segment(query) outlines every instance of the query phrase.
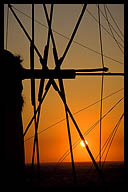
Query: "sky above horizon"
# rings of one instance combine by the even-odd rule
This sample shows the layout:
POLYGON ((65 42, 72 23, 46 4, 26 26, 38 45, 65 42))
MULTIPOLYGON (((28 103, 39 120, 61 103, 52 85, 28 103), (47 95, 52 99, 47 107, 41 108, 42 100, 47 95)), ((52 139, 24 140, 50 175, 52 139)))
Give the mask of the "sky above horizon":
MULTIPOLYGON (((64 106, 57 92, 51 87, 42 105, 38 131, 40 162, 57 162, 61 157, 69 148, 69 144, 65 116, 64 106), (43 132, 47 127, 47 130, 43 132)), ((75 38, 62 65, 63 70, 64 69, 102 68, 101 58, 100 49, 99 28, 97 20, 98 20, 98 10, 96 4, 88 4, 75 38)), ((100 118, 100 102, 86 109, 86 107, 100 100, 101 90, 101 77, 84 76, 86 77, 78 77, 74 80, 64 80, 64 84, 67 101, 68 106, 74 115, 74 117, 78 124, 80 129, 83 134, 100 118)), ((109 21, 112 26, 110 30, 109 26, 105 18, 104 4, 100 4, 101 14, 102 33, 103 51, 105 56, 104 59, 104 65, 109 68, 109 72, 123 72, 124 68, 124 56, 122 52, 124 44, 123 40, 124 24, 124 4, 107 4, 107 13, 109 21), (110 15, 109 10, 118 26, 119 30, 110 15), (112 30, 115 39, 113 39, 111 31, 112 30)), ((54 7, 52 27, 59 57, 62 56, 75 25, 82 9, 82 4, 55 4, 54 7)), ((30 68, 30 44, 28 40, 14 17, 9 9, 8 24, 8 34, 6 42, 7 20, 7 5, 5 5, 5 47, 14 54, 19 55, 23 58, 23 68, 30 68)), ((103 100, 103 115, 107 113, 124 95, 124 77, 110 77, 106 76, 104 79, 104 86, 103 97, 110 96, 103 100)), ((47 23, 42 5, 35 4, 35 44, 38 48, 41 54, 43 55, 43 51, 47 41, 47 23)), ((114 128, 124 111, 123 100, 102 120, 102 147, 114 128)), ((114 139, 107 157, 107 161, 123 161, 124 149, 124 120, 122 119, 114 139)), ((31 103, 31 99, 30 80, 23 80, 23 94, 24 102, 23 112, 22 114, 24 131, 27 126, 33 114, 33 109, 31 103)), ((28 33, 31 35, 31 4, 12 4, 15 12, 20 19, 28 33)), ((95 158, 99 152, 99 122, 95 127, 85 138, 88 142, 90 148, 95 158)), ((34 127, 34 123, 33 123, 24 139, 25 139, 25 159, 26 163, 31 163, 32 158, 34 127)), ((79 143, 74 150, 74 161, 90 161, 90 158, 85 148, 82 148, 79 143)), ((50 47, 48 61, 48 67, 53 70, 55 66, 52 50, 52 44, 50 41, 50 47)), ((70 119, 71 136, 73 144, 79 137, 75 127, 70 119)), ((41 69, 42 67, 36 52, 35 55, 35 68, 41 69)), ((38 105, 38 92, 40 80, 36 80, 36 105, 38 105)), ((68 155, 64 161, 71 161, 70 155, 68 155)), ((48 11, 50 10, 50 5, 47 5, 48 11)), ((102 159, 103 161, 105 157, 105 153, 102 159)))

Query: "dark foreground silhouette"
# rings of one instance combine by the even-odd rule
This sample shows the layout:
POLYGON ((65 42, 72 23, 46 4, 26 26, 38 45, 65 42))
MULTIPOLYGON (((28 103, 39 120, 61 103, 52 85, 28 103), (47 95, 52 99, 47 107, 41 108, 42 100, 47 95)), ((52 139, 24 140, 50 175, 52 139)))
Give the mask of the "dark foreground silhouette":
POLYGON ((4 174, 3 174, 5 182, 8 184, 4 187, 9 186, 7 185, 14 187, 19 184, 19 188, 23 183, 24 173, 24 141, 22 136, 23 134, 22 118, 21 113, 23 104, 22 91, 23 87, 22 86, 22 82, 20 78, 20 74, 22 69, 21 63, 22 61, 19 56, 15 56, 7 50, 4 50, 0 52, 1 67, 2 65, 1 76, 3 73, 3 79, 2 86, 3 84, 2 95, 2 100, 4 109, 3 128, 3 137, 4 141, 3 142, 4 146, 3 147, 4 151, 3 156, 3 170, 4 174))
POLYGON ((2 81, 2 100, 4 111, 3 125, 2 129, 3 145, 4 152, 2 156, 2 175, 4 186, 2 186, 4 191, 7 189, 11 190, 24 191, 29 191, 33 190, 38 191, 73 191, 71 190, 80 191, 89 191, 90 189, 95 190, 100 189, 100 191, 114 191, 127 188, 126 182, 124 178, 124 171, 123 164, 114 164, 110 165, 106 168, 104 172, 105 180, 101 181, 95 169, 91 170, 87 164, 76 164, 77 182, 76 184, 73 183, 71 163, 65 164, 59 168, 55 170, 55 164, 42 164, 40 174, 40 181, 38 181, 37 172, 39 171, 35 165, 33 173, 34 171, 33 177, 31 174, 31 166, 25 165, 24 158, 24 141, 22 136, 23 134, 22 118, 21 114, 23 105, 22 90, 23 89, 22 85, 21 76, 22 69, 21 63, 22 61, 19 56, 15 56, 11 53, 5 50, 0 52, 1 65, 2 67, 1 73, 2 81))

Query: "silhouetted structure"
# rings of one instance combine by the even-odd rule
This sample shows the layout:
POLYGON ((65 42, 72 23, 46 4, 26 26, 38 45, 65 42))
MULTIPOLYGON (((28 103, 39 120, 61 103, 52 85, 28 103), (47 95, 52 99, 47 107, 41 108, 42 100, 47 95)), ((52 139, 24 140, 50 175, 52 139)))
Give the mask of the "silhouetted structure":
POLYGON ((3 74, 6 74, 3 79, 3 83, 4 87, 2 91, 3 96, 4 112, 4 125, 3 129, 4 135, 4 172, 5 180, 8 181, 11 186, 15 186, 16 184, 20 184, 23 182, 24 172, 24 146, 23 133, 22 118, 21 114, 23 103, 23 99, 21 94, 23 87, 22 88, 22 83, 20 78, 20 74, 22 69, 21 63, 22 61, 19 56, 15 56, 11 53, 8 51, 4 50, 0 52, 0 57, 2 68, 3 74))
MULTIPOLYGON (((0 57, 3 62, 2 66, 3 68, 3 74, 5 74, 4 89, 4 148, 4 152, 5 172, 12 184, 19 183, 21 184, 23 181, 24 167, 24 147, 23 134, 22 119, 21 114, 23 103, 23 99, 21 94, 22 90, 22 84, 21 80, 28 78, 31 79, 31 93, 32 103, 34 111, 34 115, 31 120, 24 133, 25 136, 33 120, 35 120, 35 136, 34 140, 33 151, 32 164, 34 164, 35 147, 37 147, 37 154, 38 168, 40 164, 39 159, 39 155, 37 131, 39 122, 40 112, 41 105, 51 85, 58 93, 64 104, 65 110, 68 133, 72 165, 73 172, 74 184, 76 181, 75 168, 74 163, 72 145, 71 136, 69 122, 69 116, 74 124, 81 139, 85 142, 84 138, 67 104, 63 81, 64 78, 75 78, 76 75, 123 75, 125 74, 119 73, 89 73, 82 73, 92 71, 92 72, 101 71, 107 71, 108 69, 104 67, 101 69, 95 69, 87 70, 89 69, 81 70, 61 70, 61 66, 68 51, 71 45, 80 23, 85 11, 87 4, 83 6, 82 10, 67 46, 62 56, 59 59, 54 38, 53 33, 51 29, 52 16, 53 8, 53 4, 51 5, 50 18, 48 16, 47 9, 44 3, 43 5, 48 25, 48 34, 47 43, 44 50, 44 59, 34 44, 34 4, 32 4, 32 40, 21 22, 15 13, 11 5, 9 3, 9 7, 16 19, 22 29, 30 42, 30 64, 31 70, 23 69, 21 65, 20 66, 21 61, 20 57, 16 56, 5 50, 0 53, 0 57), (53 48, 53 52, 55 63, 55 70, 50 70, 47 65, 48 52, 50 39, 50 35, 52 40, 53 48), (35 102, 35 85, 34 78, 41 78, 41 81, 39 91, 39 99, 38 97, 39 104, 36 109, 35 102), (34 70, 34 50, 39 57, 42 66, 42 70, 34 70), (46 85, 45 90, 44 88, 44 82, 47 77, 49 80, 46 85), (54 80, 56 77, 59 83, 59 88, 54 80), (45 93, 43 95, 43 88, 45 93)), ((100 176, 102 177, 101 171, 98 166, 89 148, 85 143, 86 148, 100 176)), ((1 39, 4 40, 3 36, 1 39)), ((3 44, 1 47, 3 48, 3 44)))

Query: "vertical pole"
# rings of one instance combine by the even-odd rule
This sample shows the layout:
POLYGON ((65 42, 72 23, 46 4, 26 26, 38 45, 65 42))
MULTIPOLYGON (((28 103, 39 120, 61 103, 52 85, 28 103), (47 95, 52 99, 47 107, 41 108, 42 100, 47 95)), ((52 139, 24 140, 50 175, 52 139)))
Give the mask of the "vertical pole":
MULTIPOLYGON (((34 21, 33 23, 34 19, 34 8, 32 3, 32 40, 30 46, 30 67, 33 72, 34 69, 34 21)), ((31 78, 31 101, 33 106, 34 112, 34 116, 35 114, 35 79, 31 78)), ((33 149, 32 164, 32 168, 33 170, 34 161, 35 149, 35 145, 36 141, 35 143, 36 140, 34 136, 34 144, 33 149)), ((34 119, 35 125, 36 128, 36 115, 34 119)))
MULTIPOLYGON (((31 95, 32 103, 34 111, 35 119, 35 134, 33 148, 32 163, 32 170, 34 165, 34 164, 35 148, 36 150, 37 158, 38 174, 38 180, 40 176, 40 169, 39 154, 38 136, 37 132, 38 126, 38 125, 36 117, 36 109, 35 94, 35 80, 33 77, 31 80, 31 95)), ((31 56, 31 70, 34 71, 34 4, 32 4, 32 38, 30 50, 31 54, 30 52, 31 56)))
MULTIPOLYGON (((101 169, 101 159, 102 161, 101 157, 101 153, 102 139, 102 113, 103 103, 103 99, 102 101, 103 96, 104 82, 104 75, 102 75, 101 90, 101 97, 100 112, 100 135, 99 150, 99 165, 101 169)), ((102 36, 101 25, 100 12, 99 3, 98 5, 98 11, 99 25, 99 30, 100 42, 101 52, 102 66, 104 69, 104 64, 103 49, 102 36)))
POLYGON ((71 156, 72 166, 72 171, 74 184, 76 184, 77 180, 76 175, 75 167, 73 153, 72 144, 71 135, 69 121, 68 112, 66 106, 66 98, 64 89, 63 80, 61 79, 59 79, 59 82, 61 93, 63 97, 65 107, 66 119, 68 132, 69 142, 71 156))
MULTIPOLYGON (((31 61, 30 62, 30 66, 33 73, 34 69, 34 6, 32 3, 32 40, 30 46, 30 59, 31 61)), ((33 78, 31 78, 31 98, 32 104, 35 108, 35 79, 33 78)))
POLYGON ((2 3, 0 3, 0 50, 4 49, 4 4, 2 3))
MULTIPOLYGON (((128 82, 128 70, 127 66, 128 56, 127 51, 126 51, 128 47, 126 47, 128 45, 124 44, 125 47, 124 48, 125 49, 124 54, 124 75, 125 73, 124 78, 124 161, 125 175, 127 179, 128 177, 128 92, 127 88, 128 82)), ((124 23, 124 27, 127 21, 126 16, 128 6, 125 3, 124 10, 125 15, 124 20, 125 18, 124 23)), ((128 32, 128 26, 126 25, 124 33, 124 38, 127 38, 128 32)))

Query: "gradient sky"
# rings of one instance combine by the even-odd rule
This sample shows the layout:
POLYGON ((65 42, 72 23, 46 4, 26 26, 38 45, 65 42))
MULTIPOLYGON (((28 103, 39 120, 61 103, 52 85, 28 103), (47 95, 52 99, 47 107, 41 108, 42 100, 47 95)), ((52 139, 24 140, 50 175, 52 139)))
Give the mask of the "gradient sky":
MULTIPOLYGON (((67 132, 66 121, 63 121, 55 126, 53 126, 43 133, 40 133, 42 130, 65 118, 64 107, 62 102, 57 93, 51 87, 42 106, 38 132, 39 132, 39 140, 40 162, 49 162, 58 161, 62 155, 66 152, 69 147, 68 136, 67 132)), ((98 24, 95 20, 89 13, 91 13, 98 20, 98 12, 96 4, 88 4, 87 8, 77 33, 69 51, 62 65, 62 68, 72 68, 76 69, 81 68, 95 68, 102 67, 101 56, 84 47, 85 46, 90 48, 100 53, 99 29, 98 24), (76 42, 83 45, 82 47, 74 42, 76 42)), ((64 80, 64 85, 68 104, 73 114, 74 113, 95 102, 100 99, 101 81, 101 77, 84 76, 86 77, 78 77, 74 80, 64 80)), ((74 27, 83 5, 75 4, 58 4, 54 6, 54 10, 52 28, 57 32, 62 34, 67 37, 71 36, 74 27)), ((19 55, 24 59, 23 63, 23 67, 30 68, 29 53, 30 44, 11 12, 9 10, 8 27, 7 49, 13 53, 19 55)), ((108 67, 110 72, 123 72, 124 68, 123 62, 124 60, 123 55, 113 38, 109 36, 107 32, 102 27, 102 32, 103 48, 104 54, 118 61, 116 62, 105 57, 104 58, 105 67, 108 67)), ((42 5, 37 4, 35 7, 35 43, 42 55, 47 39, 47 23, 42 5)), ((89 108, 78 113, 74 116, 82 132, 83 133, 99 119, 100 115, 100 102, 92 107, 89 108)), ((102 127, 102 146, 123 113, 123 101, 103 120, 102 127)), ((123 160, 124 146, 123 147, 124 122, 122 121, 115 137, 108 155, 107 160, 119 161, 123 160)), ((31 105, 30 92, 30 80, 23 80, 23 89, 24 105, 22 114, 24 131, 33 114, 33 109, 31 105)), ((29 34, 31 35, 31 5, 23 4, 13 4, 14 7, 19 10, 14 10, 17 15, 21 20, 29 34)), ((104 97, 107 96, 124 87, 124 81, 123 77, 104 77, 104 97)), ((109 4, 107 5, 123 34, 124 28, 124 4, 109 4)), ((99 149, 99 123, 95 128, 85 139, 87 139, 89 146, 95 158, 97 156, 99 149)), ((123 90, 103 101, 103 114, 104 114, 123 97, 123 90)), ((90 158, 86 150, 78 144, 74 151, 74 161, 90 161, 90 158)), ((61 57, 68 42, 68 40, 56 33, 53 33, 57 47, 58 55, 61 57)), ((25 142, 25 155, 26 163, 30 163, 32 158, 33 138, 25 142)), ((55 64, 54 63, 52 51, 52 43, 50 43, 50 48, 48 62, 49 68, 54 68, 55 64)), ((72 122, 70 120, 72 138, 73 144, 79 137, 79 136, 72 122)), ((26 140, 34 135, 34 122, 24 139, 26 140)), ((7 5, 5 5, 5 49, 6 47, 7 15, 7 5)), ((110 34, 111 33, 107 23, 102 14, 101 16, 101 22, 110 34)), ((40 61, 35 53, 35 68, 41 68, 40 61)), ((108 12, 109 21, 118 33, 123 38, 115 25, 108 12)), ((36 80, 36 99, 38 95, 39 80, 36 80)), ((123 45, 123 41, 113 32, 118 42, 123 45)), ((104 8, 101 3, 100 8, 104 14, 104 8)), ((70 155, 64 160, 66 161, 70 161, 70 155)), ((48 11, 51 6, 48 5, 48 11)))

